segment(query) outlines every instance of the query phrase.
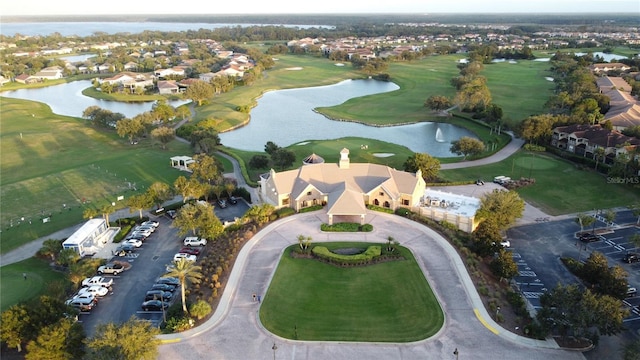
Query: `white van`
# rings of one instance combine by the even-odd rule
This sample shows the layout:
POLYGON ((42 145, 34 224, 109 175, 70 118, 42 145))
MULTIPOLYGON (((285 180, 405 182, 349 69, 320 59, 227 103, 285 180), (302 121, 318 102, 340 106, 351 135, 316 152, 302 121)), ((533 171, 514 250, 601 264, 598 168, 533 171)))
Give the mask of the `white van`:
POLYGON ((205 239, 200 238, 196 237, 186 237, 183 242, 184 246, 204 246, 207 244, 207 240, 205 239))

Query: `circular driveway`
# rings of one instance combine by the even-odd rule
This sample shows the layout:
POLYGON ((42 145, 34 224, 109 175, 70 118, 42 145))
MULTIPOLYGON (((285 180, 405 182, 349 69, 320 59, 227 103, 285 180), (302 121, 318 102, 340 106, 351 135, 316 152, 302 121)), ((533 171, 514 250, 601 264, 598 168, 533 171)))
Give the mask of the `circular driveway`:
POLYGON ((203 325, 182 333, 159 336, 165 344, 161 345, 159 359, 273 359, 326 359, 455 359, 453 352, 457 347, 460 359, 585 359, 581 353, 559 350, 554 342, 538 341, 521 337, 504 330, 488 316, 459 256, 446 240, 427 227, 398 216, 369 211, 366 221, 374 226, 372 233, 324 233, 319 230, 321 222, 326 222, 325 211, 292 216, 271 224, 254 236, 240 252, 215 314, 203 325), (330 241, 364 241, 384 243, 390 234, 404 246, 412 250, 440 302, 445 314, 445 323, 440 332, 431 338, 412 343, 361 343, 296 341, 279 338, 264 329, 258 319, 259 304, 252 299, 252 293, 264 295, 285 247, 296 243, 299 234, 312 237, 314 243, 330 241), (271 349, 275 343, 277 350, 271 349))

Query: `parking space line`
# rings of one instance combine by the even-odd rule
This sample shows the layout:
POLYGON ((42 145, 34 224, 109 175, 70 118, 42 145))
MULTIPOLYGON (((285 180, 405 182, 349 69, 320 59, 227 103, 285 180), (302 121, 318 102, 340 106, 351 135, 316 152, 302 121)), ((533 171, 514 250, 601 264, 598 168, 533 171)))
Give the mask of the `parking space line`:
POLYGON ((535 272, 533 271, 519 271, 519 276, 528 277, 535 277, 537 276, 535 272))
POLYGON ((541 292, 523 292, 523 295, 528 299, 535 299, 539 298, 545 293, 541 292))

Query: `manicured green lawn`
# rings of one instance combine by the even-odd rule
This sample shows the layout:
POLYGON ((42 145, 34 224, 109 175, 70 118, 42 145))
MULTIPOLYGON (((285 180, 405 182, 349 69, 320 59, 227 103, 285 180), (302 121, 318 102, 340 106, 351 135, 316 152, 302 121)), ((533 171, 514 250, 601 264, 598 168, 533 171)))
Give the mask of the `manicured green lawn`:
MULTIPOLYGON (((291 339, 305 340, 327 341, 408 342, 424 339, 434 335, 444 324, 444 314, 429 285, 411 253, 405 247, 400 250, 407 260, 382 263, 363 267, 340 268, 311 259, 294 259, 289 256, 289 250, 285 251, 260 309, 260 319, 265 328, 277 335, 291 339)), ((360 243, 333 243, 322 245, 330 248, 343 247, 366 247, 372 244, 360 243)))
POLYGON ((495 176, 502 175, 517 179, 521 177, 535 177, 536 183, 530 186, 521 188, 517 190, 521 197, 531 204, 552 215, 556 215, 581 212, 599 209, 631 205, 640 202, 640 193, 627 186, 607 183, 606 178, 602 175, 589 170, 583 170, 571 163, 548 154, 534 153, 520 151, 502 162, 483 166, 451 170, 441 170, 440 175, 444 178, 451 181, 458 181, 481 178, 491 182, 495 176))
MULTIPOLYGON (((0 251, 4 253, 28 241, 83 221, 82 212, 86 206, 100 207, 104 203, 115 202, 118 196, 126 197, 145 190, 153 182, 160 181, 172 184, 175 179, 184 173, 169 167, 169 157, 177 155, 189 155, 193 153, 188 145, 175 141, 170 143, 164 151, 147 139, 134 147, 111 131, 95 129, 87 125, 80 119, 53 114, 48 106, 40 103, 4 98, 0 98, 0 116, 2 120, 2 131, 0 135, 0 170, 2 174, 0 193, 2 201, 0 205, 1 247, 0 251), (51 216, 51 222, 44 224, 42 218, 51 216)), ((125 202, 117 202, 117 208, 123 207, 125 202)))
POLYGON ((48 285, 56 281, 65 281, 65 274, 52 271, 47 262, 43 260, 35 258, 31 258, 20 262, 8 265, 2 267, 0 273, 0 311, 4 311, 12 305, 32 299, 44 293, 48 285), (27 278, 25 281, 22 273, 27 273, 27 278))
POLYGON ((551 63, 532 61, 520 61, 516 63, 502 62, 484 65, 484 70, 480 73, 487 78, 487 83, 492 96, 493 102, 501 107, 504 113, 503 119, 510 124, 517 124, 529 116, 545 113, 544 104, 553 93, 554 83, 544 78, 550 76, 549 68, 551 63))

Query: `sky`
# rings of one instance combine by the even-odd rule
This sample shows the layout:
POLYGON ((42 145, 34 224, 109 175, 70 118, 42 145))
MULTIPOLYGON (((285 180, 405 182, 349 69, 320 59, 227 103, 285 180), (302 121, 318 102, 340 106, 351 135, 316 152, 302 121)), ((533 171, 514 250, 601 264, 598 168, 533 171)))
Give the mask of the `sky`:
POLYGON ((357 1, 331 0, 314 1, 288 0, 247 0, 239 2, 200 1, 183 3, 164 0, 149 1, 111 0, 104 2, 89 2, 65 0, 24 0, 20 1, 6 0, 0 4, 0 16, 27 15, 103 15, 126 14, 136 15, 155 14, 280 14, 284 13, 297 14, 354 13, 410 13, 414 14, 453 13, 581 13, 616 12, 635 13, 640 16, 640 0, 464 0, 379 0, 357 1))

